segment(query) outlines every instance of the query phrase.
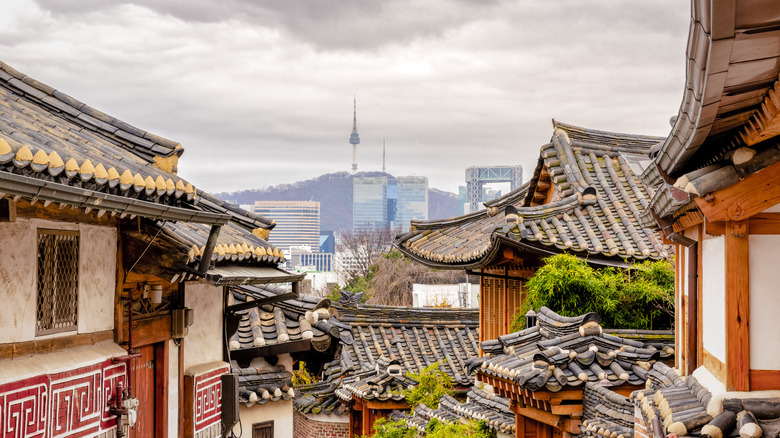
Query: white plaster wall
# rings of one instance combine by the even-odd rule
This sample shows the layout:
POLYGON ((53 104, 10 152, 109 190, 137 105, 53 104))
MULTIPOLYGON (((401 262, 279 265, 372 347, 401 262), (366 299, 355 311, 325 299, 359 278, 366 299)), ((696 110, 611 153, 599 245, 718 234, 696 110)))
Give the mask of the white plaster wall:
POLYGON ((185 286, 185 306, 194 310, 194 322, 189 328, 184 344, 184 370, 194 365, 223 360, 222 344, 223 330, 222 324, 223 312, 223 295, 222 288, 196 282, 187 282, 185 286))
POLYGON ((3 304, 0 308, 0 343, 17 342, 30 339, 34 336, 36 301, 35 285, 36 249, 36 235, 32 223, 26 219, 19 219, 10 223, 0 223, 0 281, 0 290, 3 294, 3 304))
POLYGON ((702 281, 702 336, 704 349, 721 361, 725 363, 726 356, 725 339, 725 273, 724 269, 725 257, 725 241, 723 236, 703 240, 702 281))
POLYGON ((241 403, 239 410, 241 425, 236 425, 233 430, 236 437, 252 438, 252 424, 268 421, 274 421, 274 438, 288 438, 293 437, 293 407, 292 400, 285 401, 280 400, 275 402, 269 402, 262 405, 255 405, 251 407, 247 407, 241 403))
MULTIPOLYGON (((37 262, 37 228, 80 230, 79 295, 79 312, 78 333, 87 333, 113 329, 113 309, 116 279, 116 229, 112 227, 88 225, 23 218, 18 218, 16 222, 0 224, 0 288, 4 293, 3 304, 0 308, 0 343, 21 342, 35 339, 37 262)), ((71 332, 48 336, 68 336, 71 332)))
POLYGON ((780 342, 777 342, 777 319, 780 308, 780 296, 777 292, 780 284, 780 271, 777 257, 780 253, 780 235, 750 235, 749 240, 749 265, 750 269, 749 280, 750 294, 749 299, 750 369, 773 370, 780 370, 780 342))
POLYGON ((116 288, 116 269, 117 237, 115 228, 110 227, 86 225, 82 224, 80 228, 80 243, 78 329, 78 333, 87 333, 108 330, 112 330, 114 326, 114 299, 116 288))

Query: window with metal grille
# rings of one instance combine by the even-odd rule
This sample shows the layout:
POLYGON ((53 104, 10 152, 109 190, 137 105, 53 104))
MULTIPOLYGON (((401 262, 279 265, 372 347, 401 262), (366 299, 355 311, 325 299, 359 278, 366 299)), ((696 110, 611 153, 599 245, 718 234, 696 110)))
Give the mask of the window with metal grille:
POLYGON ((36 335, 40 335, 75 330, 77 325, 78 287, 79 231, 54 230, 38 229, 37 300, 36 335))

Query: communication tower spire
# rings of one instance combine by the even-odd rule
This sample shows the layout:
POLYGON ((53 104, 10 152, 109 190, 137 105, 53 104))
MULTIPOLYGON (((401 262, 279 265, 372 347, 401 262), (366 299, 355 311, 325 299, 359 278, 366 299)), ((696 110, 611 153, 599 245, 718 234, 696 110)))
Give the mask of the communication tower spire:
POLYGON ((356 97, 354 97, 353 104, 353 128, 352 132, 350 136, 350 144, 352 144, 353 149, 352 172, 354 175, 357 171, 357 146, 360 142, 360 140, 356 125, 356 97))

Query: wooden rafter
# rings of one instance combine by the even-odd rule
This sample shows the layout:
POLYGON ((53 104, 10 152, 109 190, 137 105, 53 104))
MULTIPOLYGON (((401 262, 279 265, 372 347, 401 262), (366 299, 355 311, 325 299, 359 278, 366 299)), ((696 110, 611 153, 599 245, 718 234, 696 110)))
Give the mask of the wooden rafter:
POLYGON ((780 80, 774 82, 774 87, 770 89, 767 95, 764 99, 759 110, 754 113, 748 121, 744 130, 740 132, 739 136, 746 145, 750 146, 776 136, 780 135, 780 80))

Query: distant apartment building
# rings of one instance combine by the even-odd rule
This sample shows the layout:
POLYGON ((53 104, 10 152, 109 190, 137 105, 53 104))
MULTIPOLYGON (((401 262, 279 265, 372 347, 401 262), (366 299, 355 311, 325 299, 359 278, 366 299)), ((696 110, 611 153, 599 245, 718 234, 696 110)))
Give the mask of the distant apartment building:
POLYGON ((465 179, 466 185, 459 188, 460 214, 464 214, 474 212, 484 208, 483 203, 494 199, 502 195, 502 191, 484 186, 487 184, 504 183, 509 183, 509 190, 512 191, 518 188, 522 185, 523 173, 522 165, 508 166, 473 166, 466 169, 465 174, 465 179))
POLYGON ((396 212, 392 228, 406 231, 409 229, 411 220, 428 220, 428 181, 427 177, 406 176, 397 178, 397 191, 396 212))
POLYGON ((409 229, 411 220, 428 220, 428 177, 403 176, 395 178, 384 176, 378 177, 359 177, 353 178, 353 230, 358 232, 387 227, 396 232, 409 229))
POLYGON ((387 201, 388 183, 389 178, 385 177, 355 177, 353 180, 353 230, 357 232, 369 231, 373 229, 379 229, 388 225, 387 220, 387 213, 388 205, 387 201))
POLYGON ((252 211, 275 221, 277 226, 270 232, 269 242, 289 253, 290 247, 301 246, 309 246, 315 252, 319 251, 320 243, 320 203, 316 201, 256 201, 252 207, 252 211))

